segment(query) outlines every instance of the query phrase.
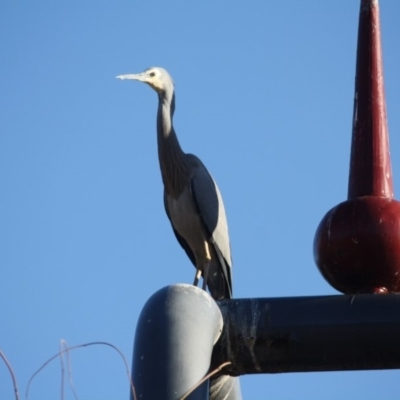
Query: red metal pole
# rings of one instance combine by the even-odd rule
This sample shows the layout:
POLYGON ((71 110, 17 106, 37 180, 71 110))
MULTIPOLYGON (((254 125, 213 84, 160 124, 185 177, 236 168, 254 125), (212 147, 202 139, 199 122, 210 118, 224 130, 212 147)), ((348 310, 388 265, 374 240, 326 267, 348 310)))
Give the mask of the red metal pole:
POLYGON ((393 198, 393 189, 391 163, 390 159, 383 72, 379 10, 378 1, 363 0, 361 4, 359 24, 355 90, 353 128, 348 199, 352 199, 362 196, 382 196, 388 198, 393 198))
POLYGON ((348 194, 348 200, 331 209, 322 220, 317 230, 314 241, 314 258, 322 274, 333 287, 344 293, 383 293, 400 291, 400 203, 393 199, 393 188, 384 89, 378 0, 361 0, 359 24, 352 141, 348 194))

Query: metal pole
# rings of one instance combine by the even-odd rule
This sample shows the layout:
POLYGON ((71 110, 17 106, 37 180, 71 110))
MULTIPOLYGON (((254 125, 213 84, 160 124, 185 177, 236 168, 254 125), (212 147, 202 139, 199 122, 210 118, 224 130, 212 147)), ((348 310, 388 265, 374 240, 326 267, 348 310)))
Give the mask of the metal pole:
MULTIPOLYGON (((208 373, 214 344, 218 339, 222 331, 223 321, 220 310, 214 300, 204 291, 191 285, 183 284, 176 284, 164 288, 155 293, 145 305, 139 318, 136 331, 134 346, 132 378, 138 400, 178 400, 208 373)), ((207 380, 189 396, 189 400, 205 400, 209 398, 209 385, 207 380)))
POLYGON ((360 6, 354 103, 352 138, 348 192, 348 199, 330 210, 322 219, 315 235, 314 244, 314 258, 319 269, 324 277, 335 289, 346 294, 365 293, 393 293, 400 292, 400 202, 393 198, 393 179, 390 154, 384 85, 379 10, 378 0, 361 0, 360 6))
POLYGON ((224 331, 214 350, 212 368, 227 360, 233 363, 224 369, 224 373, 235 375, 261 373, 354 370, 387 369, 400 368, 400 296, 393 294, 381 295, 364 294, 352 296, 331 296, 225 300, 218 302, 224 318, 224 331))

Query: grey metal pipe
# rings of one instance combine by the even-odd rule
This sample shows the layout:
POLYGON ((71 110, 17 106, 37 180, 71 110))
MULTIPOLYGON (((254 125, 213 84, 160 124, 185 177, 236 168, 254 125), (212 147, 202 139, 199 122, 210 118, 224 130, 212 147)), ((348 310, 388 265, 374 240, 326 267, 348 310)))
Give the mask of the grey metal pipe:
MULTIPOLYGON (((183 284, 176 284, 164 288, 155 293, 145 304, 138 321, 135 338, 133 359, 132 378, 138 400, 178 400, 208 373, 213 347, 222 332, 223 321, 220 310, 214 300, 204 291, 191 285, 183 284)), ((189 396, 189 400, 207 400, 209 395, 209 385, 207 380, 189 396)))
POLYGON ((324 371, 349 370, 386 369, 400 368, 400 295, 396 294, 376 295, 363 294, 351 296, 328 296, 225 300, 218 302, 224 318, 224 331, 214 350, 212 368, 229 359, 233 363, 225 368, 224 372, 233 375, 261 373, 324 371))

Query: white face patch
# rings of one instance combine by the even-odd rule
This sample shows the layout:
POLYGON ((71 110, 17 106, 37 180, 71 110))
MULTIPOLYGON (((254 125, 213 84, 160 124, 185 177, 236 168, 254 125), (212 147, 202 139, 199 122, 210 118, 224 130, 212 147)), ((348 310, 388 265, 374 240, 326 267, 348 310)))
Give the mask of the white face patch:
POLYGON ((152 78, 155 79, 151 81, 151 84, 155 90, 160 91, 164 88, 163 87, 161 83, 156 77, 156 79, 152 78))
POLYGON ((146 75, 147 75, 146 79, 146 83, 148 83, 154 90, 159 91, 163 90, 163 87, 162 82, 160 78, 160 74, 159 71, 152 69, 146 71, 146 75))

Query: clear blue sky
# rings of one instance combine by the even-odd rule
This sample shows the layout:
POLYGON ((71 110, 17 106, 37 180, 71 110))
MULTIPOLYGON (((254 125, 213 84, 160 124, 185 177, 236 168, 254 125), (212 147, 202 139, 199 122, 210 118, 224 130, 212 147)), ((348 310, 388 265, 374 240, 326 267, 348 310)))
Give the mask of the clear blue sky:
MULTIPOLYGON (((0 43, 1 63, 0 86, 0 282, 0 345, 15 369, 22 394, 32 373, 49 357, 57 352, 62 338, 72 345, 93 341, 107 341, 119 347, 130 363, 136 322, 142 306, 151 294, 167 284, 193 281, 194 270, 175 238, 164 212, 156 145, 155 120, 157 101, 155 93, 143 84, 116 80, 115 75, 140 71, 152 65, 168 68, 176 83, 175 127, 184 150, 197 154, 212 172, 222 192, 228 216, 234 264, 234 297, 268 297, 337 294, 318 273, 312 254, 313 237, 319 221, 329 209, 346 198, 350 145, 359 1, 264 1, 202 2, 167 1, 5 1, 0 2, 0 43)), ((292 374, 248 376, 241 378, 244 400, 319 399, 372 399, 394 396, 398 391, 398 371, 292 374)), ((107 347, 91 347, 72 352, 74 380, 79 399, 128 399, 128 385, 120 358, 107 347)), ((399 0, 381 0, 385 78, 395 190, 400 187, 400 53, 399 0)), ((32 383, 30 399, 51 400, 60 398, 60 362, 54 361, 32 383)), ((0 361, 0 400, 13 399, 12 385, 4 365, 0 361)), ((74 398, 67 388, 66 400, 74 398)))

